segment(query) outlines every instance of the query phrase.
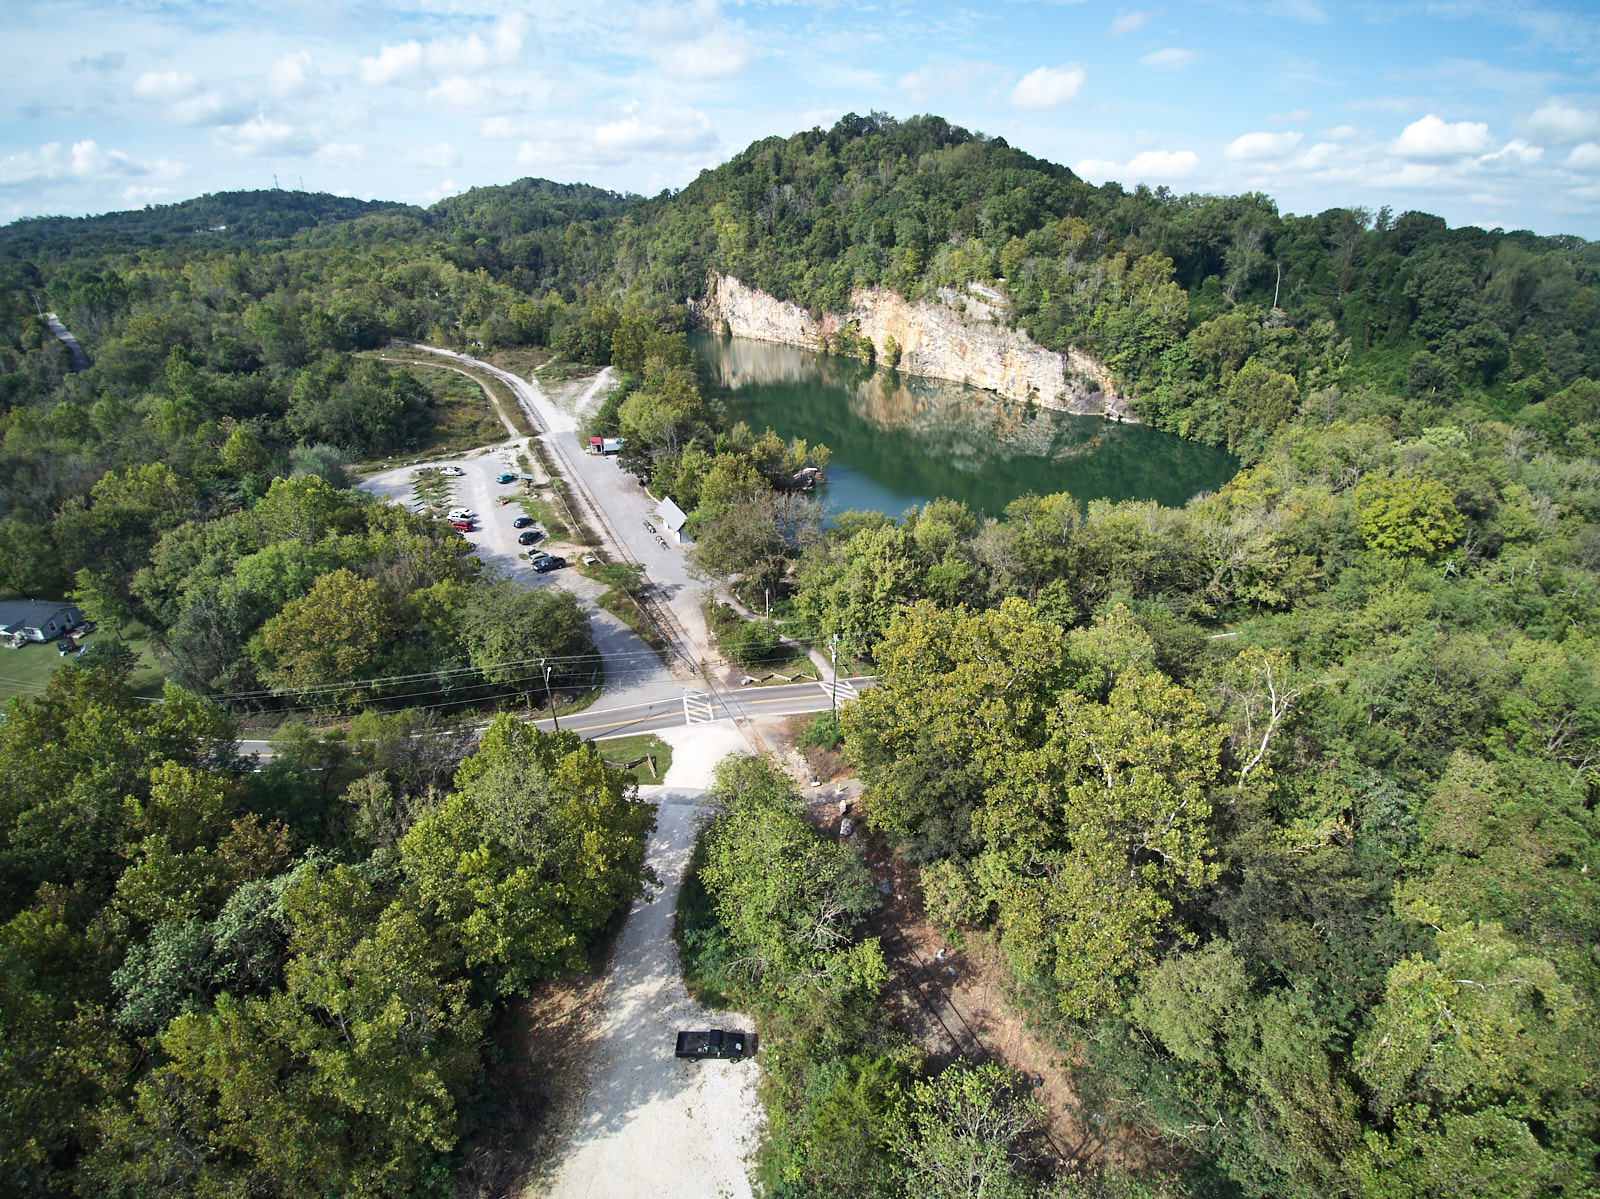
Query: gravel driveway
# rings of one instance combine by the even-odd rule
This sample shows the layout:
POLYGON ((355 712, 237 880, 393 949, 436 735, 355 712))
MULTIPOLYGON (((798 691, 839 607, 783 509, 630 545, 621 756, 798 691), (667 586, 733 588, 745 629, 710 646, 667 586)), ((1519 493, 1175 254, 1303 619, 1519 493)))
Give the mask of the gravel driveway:
POLYGON ((694 846, 696 803, 710 781, 712 766, 726 753, 743 749, 743 740, 730 725, 677 729, 663 735, 674 744, 674 763, 663 786, 641 788, 641 795, 658 804, 657 828, 649 848, 649 863, 665 885, 653 899, 635 902, 613 953, 604 1000, 601 1059, 555 1167, 547 1194, 554 1199, 702 1199, 713 1196, 750 1196, 745 1160, 758 1143, 761 1124, 758 1098, 759 1060, 684 1062, 674 1057, 676 1031, 695 1028, 751 1028, 747 1016, 707 1011, 690 998, 683 983, 671 927, 681 880, 694 846))

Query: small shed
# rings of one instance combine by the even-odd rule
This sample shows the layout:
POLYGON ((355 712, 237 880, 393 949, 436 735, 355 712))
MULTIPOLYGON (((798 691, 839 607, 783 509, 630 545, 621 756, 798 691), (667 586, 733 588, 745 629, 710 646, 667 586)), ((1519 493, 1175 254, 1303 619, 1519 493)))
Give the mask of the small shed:
POLYGON ((656 513, 661 524, 667 529, 674 544, 683 545, 686 540, 683 531, 687 518, 684 512, 668 497, 664 497, 657 506, 656 513))
POLYGON ((589 448, 588 452, 592 454, 600 454, 602 451, 603 439, 598 436, 592 436, 588 438, 589 444, 589 448))
POLYGON ((62 601, 19 600, 0 602, 0 637, 16 642, 24 641, 43 642, 58 638, 71 629, 85 623, 84 615, 76 605, 62 601))

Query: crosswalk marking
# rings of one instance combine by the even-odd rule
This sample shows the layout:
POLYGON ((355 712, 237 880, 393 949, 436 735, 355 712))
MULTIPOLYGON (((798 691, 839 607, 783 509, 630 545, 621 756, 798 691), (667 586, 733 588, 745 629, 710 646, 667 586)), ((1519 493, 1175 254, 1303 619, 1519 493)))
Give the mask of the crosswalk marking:
POLYGON ((857 689, 846 680, 838 679, 832 683, 826 682, 818 682, 823 692, 831 697, 835 705, 841 704, 853 699, 857 696, 857 689))
POLYGON ((686 725, 713 722, 718 719, 714 712, 718 706, 710 695, 699 693, 684 693, 683 702, 686 725))

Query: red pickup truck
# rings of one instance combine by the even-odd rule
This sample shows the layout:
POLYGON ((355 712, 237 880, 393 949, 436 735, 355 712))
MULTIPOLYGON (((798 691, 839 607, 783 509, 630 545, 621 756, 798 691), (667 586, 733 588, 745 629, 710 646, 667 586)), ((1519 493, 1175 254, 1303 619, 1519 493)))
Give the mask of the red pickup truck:
POLYGON ((474 527, 472 520, 453 520, 449 522, 452 528, 462 532, 471 531, 474 527))

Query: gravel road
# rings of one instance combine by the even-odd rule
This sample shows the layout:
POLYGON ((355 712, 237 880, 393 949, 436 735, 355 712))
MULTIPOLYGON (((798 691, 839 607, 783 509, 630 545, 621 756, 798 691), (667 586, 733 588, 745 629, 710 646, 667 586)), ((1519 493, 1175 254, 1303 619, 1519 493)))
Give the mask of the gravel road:
POLYGON ((603 1003, 602 1056, 545 1193, 555 1199, 707 1199, 712 1196, 751 1196, 745 1160, 757 1145, 761 1126, 758 1097, 759 1060, 687 1062, 674 1058, 676 1031, 691 1028, 750 1028, 747 1016, 707 1011, 690 998, 683 983, 671 927, 679 889, 694 843, 696 803, 710 782, 713 764, 727 753, 744 750, 742 738, 730 725, 671 729, 664 737, 674 744, 674 763, 663 786, 641 788, 641 796, 658 804, 657 828, 649 848, 649 862, 665 885, 654 898, 635 903, 614 950, 603 1003))

